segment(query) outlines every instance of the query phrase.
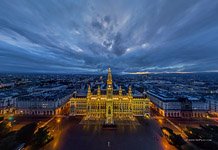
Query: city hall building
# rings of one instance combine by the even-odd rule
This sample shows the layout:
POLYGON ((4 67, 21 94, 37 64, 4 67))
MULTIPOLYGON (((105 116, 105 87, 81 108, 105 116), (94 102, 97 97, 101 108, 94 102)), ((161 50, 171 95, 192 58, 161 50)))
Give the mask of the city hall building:
POLYGON ((112 78, 111 70, 109 67, 108 71, 107 84, 106 89, 102 89, 98 85, 98 89, 91 92, 91 88, 89 84, 88 89, 88 91, 86 96, 75 96, 70 99, 71 103, 71 114, 76 115, 83 115, 87 116, 85 118, 89 120, 96 120, 100 119, 105 120, 106 125, 107 124, 112 124, 117 120, 130 120, 134 118, 134 116, 142 116, 149 115, 150 110, 149 105, 150 100, 148 98, 144 97, 135 97, 132 95, 132 91, 130 85, 127 93, 123 90, 121 86, 116 90, 114 90, 112 78))

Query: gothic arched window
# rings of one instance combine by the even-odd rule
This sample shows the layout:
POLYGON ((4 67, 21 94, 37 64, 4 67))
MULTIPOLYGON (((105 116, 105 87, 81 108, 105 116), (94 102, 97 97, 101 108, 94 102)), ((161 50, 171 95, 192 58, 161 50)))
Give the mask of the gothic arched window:
POLYGON ((108 110, 108 114, 111 114, 111 107, 109 107, 108 110))

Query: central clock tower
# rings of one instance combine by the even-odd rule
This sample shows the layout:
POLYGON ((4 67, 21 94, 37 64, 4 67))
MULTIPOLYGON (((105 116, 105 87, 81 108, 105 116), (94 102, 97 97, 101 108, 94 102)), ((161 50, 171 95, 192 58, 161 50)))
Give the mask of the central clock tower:
POLYGON ((113 92, 112 78, 111 70, 109 67, 108 71, 108 75, 107 84, 107 98, 112 98, 113 92))
POLYGON ((108 71, 107 86, 107 93, 106 108, 106 124, 114 124, 113 117, 113 92, 112 77, 111 70, 109 67, 108 71))

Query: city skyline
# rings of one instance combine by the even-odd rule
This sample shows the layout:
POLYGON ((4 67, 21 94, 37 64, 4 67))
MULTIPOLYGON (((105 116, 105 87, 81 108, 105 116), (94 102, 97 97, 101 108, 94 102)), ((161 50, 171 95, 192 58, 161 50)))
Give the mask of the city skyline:
POLYGON ((133 1, 99 1, 45 1, 41 2, 29 1, 1 1, 0 6, 0 72, 19 72, 72 73, 91 73, 102 72, 106 73, 108 67, 112 68, 114 73, 146 73, 167 72, 178 73, 201 72, 217 72, 218 65, 218 27, 217 15, 218 2, 214 1, 201 0, 183 1, 133 1))
POLYGON ((147 149, 152 150, 218 150, 218 1, 212 0, 120 0, 24 0, 16 1, 2 0, 0 4, 0 149, 9 150, 21 149, 30 150, 42 149, 49 150, 103 150, 108 149, 143 150, 147 149))
POLYGON ((143 149, 159 150, 194 149, 218 149, 217 141, 218 105, 217 101, 218 93, 218 75, 213 73, 203 74, 160 74, 156 75, 152 74, 146 75, 114 75, 112 70, 109 67, 107 76, 86 74, 39 74, 35 73, 31 74, 27 73, 13 74, 0 74, 0 122, 1 130, 0 149, 6 149, 10 150, 23 148, 26 149, 38 149, 42 148, 47 150, 56 149, 60 150, 73 149, 112 149, 143 149))

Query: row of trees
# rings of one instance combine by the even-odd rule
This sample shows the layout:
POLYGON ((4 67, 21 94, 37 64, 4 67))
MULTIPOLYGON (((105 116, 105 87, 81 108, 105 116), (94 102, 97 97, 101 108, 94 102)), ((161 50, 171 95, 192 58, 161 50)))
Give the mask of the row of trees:
POLYGON ((17 131, 10 131, 11 126, 10 125, 9 123, 5 122, 1 122, 0 125, 0 149, 9 150, 15 149, 21 145, 30 146, 32 150, 33 149, 38 149, 46 144, 52 140, 53 138, 50 134, 48 128, 48 127, 37 128, 37 123, 31 123, 24 126, 19 130, 17 131))
POLYGON ((202 149, 218 150, 218 126, 207 125, 205 126, 200 126, 200 128, 197 128, 187 127, 185 131, 184 131, 185 133, 188 137, 189 141, 196 145, 198 147, 202 149))
POLYGON ((167 127, 162 127, 161 129, 163 134, 164 134, 170 144, 175 146, 176 148, 181 149, 184 144, 186 144, 186 143, 181 136, 182 135, 176 134, 174 133, 173 130, 167 127))

